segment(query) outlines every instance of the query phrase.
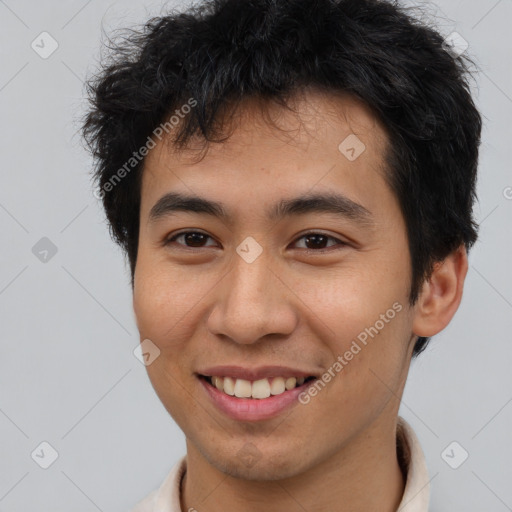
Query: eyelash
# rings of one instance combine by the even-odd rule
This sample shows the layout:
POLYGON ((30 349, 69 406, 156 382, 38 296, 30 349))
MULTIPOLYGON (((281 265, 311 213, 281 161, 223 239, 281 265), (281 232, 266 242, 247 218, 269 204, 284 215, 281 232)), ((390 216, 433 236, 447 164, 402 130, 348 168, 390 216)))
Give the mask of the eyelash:
MULTIPOLYGON (((300 240, 309 236, 316 235, 320 235, 325 237, 329 240, 333 240, 337 242, 338 247, 333 249, 334 245, 328 248, 318 249, 312 249, 302 248, 303 251, 307 253, 324 253, 329 252, 333 250, 338 250, 343 247, 348 245, 348 244, 339 239, 329 235, 320 232, 312 231, 304 234, 297 238, 296 241, 300 240)), ((172 243, 178 238, 184 235, 191 234, 199 234, 204 235, 208 238, 213 240, 213 238, 205 233, 198 231, 182 231, 165 240, 163 245, 168 247, 172 243)), ((186 250, 194 252, 200 251, 206 247, 198 247, 196 248, 187 246, 182 244, 178 244, 186 250)))

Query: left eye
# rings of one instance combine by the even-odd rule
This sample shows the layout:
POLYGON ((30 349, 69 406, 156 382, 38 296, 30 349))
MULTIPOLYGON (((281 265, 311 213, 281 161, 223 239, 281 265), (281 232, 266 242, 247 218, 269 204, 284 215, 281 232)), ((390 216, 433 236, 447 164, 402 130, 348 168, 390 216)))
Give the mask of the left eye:
MULTIPOLYGON (((334 245, 347 245, 339 239, 320 233, 311 232, 313 233, 308 233, 298 238, 297 241, 304 240, 304 249, 315 251, 324 249, 328 246, 331 247, 334 245), (335 243, 328 245, 328 241, 334 241, 335 243), (308 244, 313 246, 308 248, 308 244)), ((183 243, 178 244, 191 248, 196 248, 205 247, 204 243, 208 239, 213 240, 212 237, 201 232, 188 231, 179 233, 168 239, 165 243, 165 245, 169 245, 173 242, 178 241, 181 239, 183 243)))
POLYGON ((336 242, 330 245, 331 248, 334 245, 347 245, 339 239, 320 233, 307 233, 296 240, 305 240, 305 249, 310 250, 320 250, 325 249, 327 244, 329 240, 336 242), (307 247, 307 244, 312 244, 314 247, 307 247))

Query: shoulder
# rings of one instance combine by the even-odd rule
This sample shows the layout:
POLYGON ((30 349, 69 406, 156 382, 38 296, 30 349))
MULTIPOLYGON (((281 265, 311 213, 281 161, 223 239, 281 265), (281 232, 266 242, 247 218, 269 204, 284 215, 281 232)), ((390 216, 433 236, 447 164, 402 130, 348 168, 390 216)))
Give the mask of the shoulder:
POLYGON ((186 470, 186 456, 183 456, 173 467, 162 483, 159 488, 155 489, 142 500, 135 505, 130 512, 180 512, 180 484, 186 470))
POLYGON ((403 418, 399 417, 397 428, 397 451, 406 482, 403 498, 398 509, 403 512, 428 512, 430 493, 430 481, 425 459, 420 443, 413 429, 403 418))
POLYGON ((155 498, 158 492, 158 489, 154 489, 149 495, 147 495, 144 499, 140 501, 132 508, 130 512, 152 512, 154 509, 155 498))

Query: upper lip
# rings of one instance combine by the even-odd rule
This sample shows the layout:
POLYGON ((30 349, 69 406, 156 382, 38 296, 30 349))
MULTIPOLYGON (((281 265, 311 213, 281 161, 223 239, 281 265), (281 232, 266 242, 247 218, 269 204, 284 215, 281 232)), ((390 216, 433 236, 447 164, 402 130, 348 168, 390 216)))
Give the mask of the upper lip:
POLYGON ((210 367, 199 370, 197 373, 204 376, 232 377, 245 380, 254 381, 266 378, 277 377, 302 377, 306 378, 312 376, 316 376, 315 372, 310 372, 283 366, 263 366, 251 368, 245 368, 240 366, 230 365, 224 365, 220 366, 210 367))

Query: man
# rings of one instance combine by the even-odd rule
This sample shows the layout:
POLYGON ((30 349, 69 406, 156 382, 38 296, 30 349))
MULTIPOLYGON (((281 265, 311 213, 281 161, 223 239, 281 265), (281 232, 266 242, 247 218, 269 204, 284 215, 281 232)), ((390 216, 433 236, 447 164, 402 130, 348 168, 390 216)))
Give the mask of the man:
POLYGON ((157 395, 186 436, 187 452, 160 486, 133 509, 140 512, 219 511, 428 511, 429 479, 419 441, 398 410, 411 360, 449 323, 460 304, 467 267, 467 252, 478 236, 472 216, 481 122, 468 90, 466 57, 451 53, 436 30, 413 21, 403 8, 381 0, 218 0, 153 20, 115 49, 111 60, 90 84, 91 104, 83 132, 97 160, 96 178, 114 239, 126 250, 131 270, 134 312, 147 360, 148 374, 157 395))

